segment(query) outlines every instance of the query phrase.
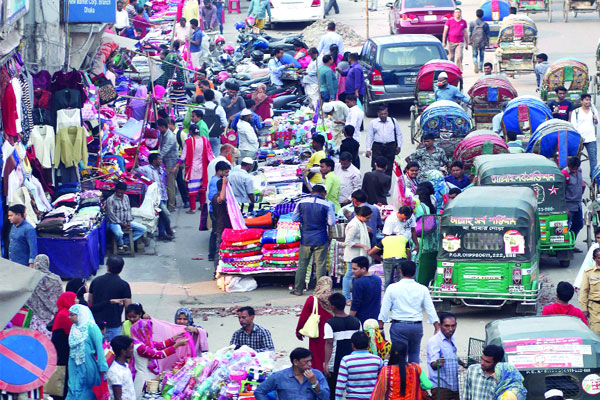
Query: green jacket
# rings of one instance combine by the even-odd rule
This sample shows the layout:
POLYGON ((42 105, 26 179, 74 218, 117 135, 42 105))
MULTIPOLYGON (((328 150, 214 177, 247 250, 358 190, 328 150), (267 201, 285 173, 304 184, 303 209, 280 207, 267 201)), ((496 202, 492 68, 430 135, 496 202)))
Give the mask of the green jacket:
POLYGON ((325 93, 329 93, 330 99, 335 101, 338 87, 338 81, 336 75, 330 67, 325 65, 321 65, 318 70, 318 73, 321 87, 320 88, 321 92, 325 93))

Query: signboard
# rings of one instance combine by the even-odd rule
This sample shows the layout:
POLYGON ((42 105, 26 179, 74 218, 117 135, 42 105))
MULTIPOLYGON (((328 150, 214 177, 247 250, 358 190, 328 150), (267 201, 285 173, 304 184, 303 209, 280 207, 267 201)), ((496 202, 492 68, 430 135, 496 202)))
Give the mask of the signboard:
POLYGON ((583 361, 583 355, 592 355, 591 346, 582 344, 582 339, 575 337, 568 337, 566 338, 547 338, 525 339, 504 342, 504 346, 509 362, 519 369, 562 368, 580 368, 584 366, 583 361))
POLYGON ((28 12, 29 8, 30 0, 4 0, 6 3, 6 23, 10 24, 22 17, 22 16, 28 12))
POLYGON ((69 0, 65 2, 65 6, 68 7, 68 13, 64 13, 68 18, 68 23, 115 23, 116 19, 116 6, 117 0, 69 0))
POLYGON ((56 367, 56 351, 51 341, 43 334, 34 330, 18 328, 0 331, 0 390, 16 393, 23 393, 40 387, 50 379, 56 367))

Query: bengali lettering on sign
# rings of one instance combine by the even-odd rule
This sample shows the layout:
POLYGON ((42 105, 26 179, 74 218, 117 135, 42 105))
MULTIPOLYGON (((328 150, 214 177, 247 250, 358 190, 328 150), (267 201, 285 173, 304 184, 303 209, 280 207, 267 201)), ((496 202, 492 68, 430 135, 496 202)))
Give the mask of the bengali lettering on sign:
POLYGON ((477 217, 460 217, 450 216, 450 223, 454 225, 469 225, 471 226, 484 225, 515 226, 516 226, 517 222, 517 218, 509 217, 502 215, 499 215, 491 217, 489 216, 477 217))
POLYGON ((491 175, 491 182, 494 184, 500 184, 504 183, 508 184, 513 183, 525 183, 548 182, 552 182, 556 181, 555 174, 547 173, 543 173, 537 172, 518 174, 491 175))

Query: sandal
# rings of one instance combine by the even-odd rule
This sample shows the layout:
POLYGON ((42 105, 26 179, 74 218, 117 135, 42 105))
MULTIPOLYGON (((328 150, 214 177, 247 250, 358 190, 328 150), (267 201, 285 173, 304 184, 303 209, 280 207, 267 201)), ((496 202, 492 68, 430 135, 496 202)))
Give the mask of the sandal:
POLYGON ((195 210, 189 210, 185 212, 188 214, 195 214, 195 210))
POLYGON ((294 290, 290 291, 290 294, 297 296, 302 296, 302 293, 300 293, 294 290))

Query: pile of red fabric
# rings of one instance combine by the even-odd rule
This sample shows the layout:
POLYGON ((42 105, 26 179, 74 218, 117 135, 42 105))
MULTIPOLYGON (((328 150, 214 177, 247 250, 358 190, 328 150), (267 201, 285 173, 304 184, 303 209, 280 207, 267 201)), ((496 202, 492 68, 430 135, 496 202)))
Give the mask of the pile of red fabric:
POLYGON ((262 256, 260 238, 262 237, 263 229, 249 229, 241 230, 225 229, 222 236, 222 241, 220 247, 220 260, 219 265, 222 273, 233 272, 245 272, 259 269, 261 264, 262 256))

